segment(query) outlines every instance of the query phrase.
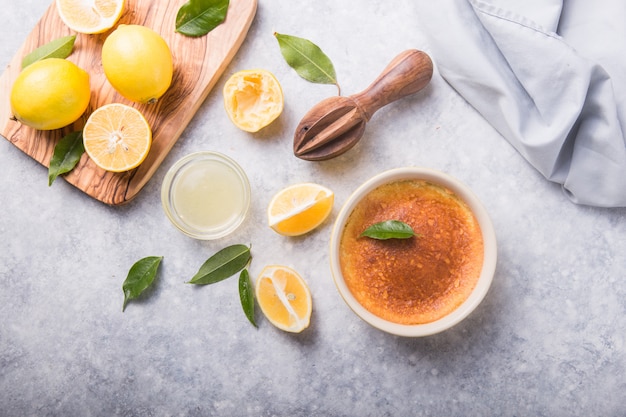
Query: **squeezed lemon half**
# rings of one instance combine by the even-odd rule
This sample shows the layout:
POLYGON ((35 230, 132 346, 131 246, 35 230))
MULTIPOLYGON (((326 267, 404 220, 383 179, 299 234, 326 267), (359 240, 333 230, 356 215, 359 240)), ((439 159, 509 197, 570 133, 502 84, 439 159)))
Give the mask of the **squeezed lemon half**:
POLYGON ((240 129, 250 132, 256 132, 272 123, 282 112, 284 105, 284 99, 282 89, 279 82, 271 72, 260 69, 253 70, 241 70, 232 75, 224 85, 223 92, 225 109, 231 121, 240 129))

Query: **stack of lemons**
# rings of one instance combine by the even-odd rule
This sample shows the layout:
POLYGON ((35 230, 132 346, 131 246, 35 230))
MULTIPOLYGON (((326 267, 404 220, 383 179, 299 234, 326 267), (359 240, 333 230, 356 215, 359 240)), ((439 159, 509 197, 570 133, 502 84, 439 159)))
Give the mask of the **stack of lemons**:
MULTIPOLYGON (((18 76, 12 87, 10 101, 13 114, 21 123, 39 130, 50 130, 65 127, 77 121, 87 110, 91 96, 89 74, 71 61, 58 58, 49 58, 35 62, 24 69, 18 76)), ((137 103, 154 103, 170 88, 173 75, 173 63, 171 51, 163 38, 153 30, 140 25, 119 25, 106 39, 102 47, 102 66, 108 81, 124 98, 137 103)), ((122 103, 112 103, 95 110, 89 117, 83 128, 83 139, 86 151, 95 164, 106 170, 116 172, 126 171, 137 167, 144 161, 151 147, 152 137, 150 126, 141 112, 133 107, 122 103)), ((118 22, 124 10, 124 0, 96 0, 92 2, 77 0, 56 0, 57 10, 62 21, 71 29, 79 33, 94 34, 106 32, 118 22)))

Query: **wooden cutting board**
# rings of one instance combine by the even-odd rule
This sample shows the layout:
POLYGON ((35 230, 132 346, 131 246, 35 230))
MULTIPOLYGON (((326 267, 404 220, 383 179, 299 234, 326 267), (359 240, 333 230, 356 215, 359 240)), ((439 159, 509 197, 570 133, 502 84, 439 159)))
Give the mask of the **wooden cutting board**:
POLYGON ((153 129, 153 142, 148 158, 137 168, 125 173, 110 173, 99 168, 84 154, 77 166, 63 178, 87 194, 107 204, 116 205, 123 204, 134 198, 155 172, 182 133, 241 45, 256 14, 257 0, 231 0, 225 21, 207 35, 199 38, 190 38, 175 32, 175 21, 178 10, 187 0, 127 0, 125 10, 118 24, 139 24, 152 28, 164 38, 172 50, 174 65, 174 75, 171 87, 154 105, 143 105, 130 102, 117 93, 107 81, 102 69, 100 57, 102 44, 111 31, 96 35, 77 34, 74 50, 68 59, 72 61, 89 73, 92 91, 90 104, 85 118, 68 127, 52 131, 38 131, 11 120, 10 95, 12 84, 20 71, 22 58, 36 48, 54 39, 75 33, 65 26, 59 16, 54 3, 50 6, 11 61, 0 78, 0 133, 13 144, 43 165, 47 167, 56 143, 68 133, 81 129, 85 119, 94 109, 111 102, 121 102, 138 108, 145 116, 153 129))

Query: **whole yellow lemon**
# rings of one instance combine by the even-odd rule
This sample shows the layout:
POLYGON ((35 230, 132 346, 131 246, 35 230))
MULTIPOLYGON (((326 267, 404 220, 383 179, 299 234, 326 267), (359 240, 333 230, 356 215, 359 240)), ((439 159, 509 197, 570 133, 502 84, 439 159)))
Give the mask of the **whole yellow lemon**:
POLYGON ((120 25, 106 39, 102 48, 102 63, 104 72, 111 85, 123 96, 132 101, 142 103, 153 103, 167 91, 171 84, 173 75, 173 61, 171 52, 165 40, 157 33, 151 29, 140 25, 120 25))
POLYGON ((13 85, 10 96, 11 110, 16 119, 26 125, 39 130, 53 130, 69 125, 78 119, 86 110, 90 100, 90 83, 88 73, 70 61, 58 58, 48 58, 33 63, 20 72, 13 85))

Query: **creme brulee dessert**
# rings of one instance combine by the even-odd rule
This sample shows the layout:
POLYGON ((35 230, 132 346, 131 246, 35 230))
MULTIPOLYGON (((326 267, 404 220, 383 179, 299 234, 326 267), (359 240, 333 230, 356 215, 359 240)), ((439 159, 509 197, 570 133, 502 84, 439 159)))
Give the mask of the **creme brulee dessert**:
POLYGON ((396 323, 409 325, 430 323, 443 317, 455 310, 469 297, 480 276, 483 263, 484 244, 479 223, 468 206, 450 190, 427 181, 411 179, 397 181, 382 185, 370 192, 357 204, 347 220, 339 245, 339 257, 340 267, 346 284, 357 301, 366 309, 380 318, 396 323), (417 235, 407 239, 378 240, 359 236, 368 226, 387 220, 399 220, 411 226, 417 235))

